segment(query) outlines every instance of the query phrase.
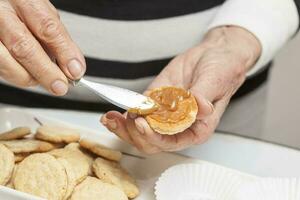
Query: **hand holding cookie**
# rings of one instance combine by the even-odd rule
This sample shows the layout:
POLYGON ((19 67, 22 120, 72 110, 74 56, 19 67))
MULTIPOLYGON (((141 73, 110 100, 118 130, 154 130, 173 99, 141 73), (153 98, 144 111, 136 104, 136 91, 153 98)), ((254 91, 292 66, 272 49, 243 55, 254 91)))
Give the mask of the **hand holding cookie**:
MULTIPOLYGON (((174 58, 156 78, 149 87, 149 91, 166 86, 171 86, 184 89, 190 92, 197 102, 198 110, 195 121, 192 125, 190 120, 182 120, 169 123, 172 119, 172 115, 168 115, 168 119, 163 123, 158 122, 156 117, 143 117, 125 113, 123 116, 121 113, 113 111, 107 113, 102 117, 101 121, 108 129, 116 134, 122 139, 135 146, 141 151, 148 153, 156 153, 162 151, 178 151, 193 145, 205 142, 214 131, 218 124, 221 117, 231 98, 244 81, 246 76, 246 72, 254 65, 260 54, 260 44, 253 35, 241 28, 235 27, 221 27, 212 30, 207 34, 202 42, 197 46, 174 58)), ((191 115, 183 115, 186 117, 191 115)))

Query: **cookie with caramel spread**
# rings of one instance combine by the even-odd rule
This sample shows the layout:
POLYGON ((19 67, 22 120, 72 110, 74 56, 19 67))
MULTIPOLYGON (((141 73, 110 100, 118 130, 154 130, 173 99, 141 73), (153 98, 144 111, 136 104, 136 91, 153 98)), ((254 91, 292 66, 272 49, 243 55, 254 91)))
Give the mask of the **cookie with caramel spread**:
POLYGON ((183 131, 188 128, 193 124, 196 119, 196 117, 198 110, 197 102, 192 94, 184 89, 175 87, 162 87, 160 88, 154 89, 149 92, 149 97, 157 103, 158 107, 155 111, 149 114, 145 115, 145 118, 153 130, 154 129, 157 133, 163 134, 172 135, 183 131))

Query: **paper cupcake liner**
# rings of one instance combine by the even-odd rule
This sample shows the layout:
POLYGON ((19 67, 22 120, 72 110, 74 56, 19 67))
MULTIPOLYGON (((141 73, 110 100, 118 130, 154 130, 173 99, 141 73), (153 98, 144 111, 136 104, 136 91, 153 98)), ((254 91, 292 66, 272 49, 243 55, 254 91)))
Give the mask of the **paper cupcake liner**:
POLYGON ((238 199, 243 200, 296 200, 300 200, 300 178, 261 178, 260 180, 250 183, 246 184, 242 186, 238 193, 238 199))
POLYGON ((213 165, 204 163, 202 164, 183 164, 172 167, 165 171, 159 179, 156 184, 155 189, 155 193, 157 200, 233 200, 236 192, 241 185, 243 181, 240 175, 236 174, 229 170, 213 165))

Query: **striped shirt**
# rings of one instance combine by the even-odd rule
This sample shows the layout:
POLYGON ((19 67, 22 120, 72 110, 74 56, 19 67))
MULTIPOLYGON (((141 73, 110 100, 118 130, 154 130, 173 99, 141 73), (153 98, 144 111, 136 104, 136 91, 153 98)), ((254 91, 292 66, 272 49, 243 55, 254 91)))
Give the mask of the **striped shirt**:
MULTIPOLYGON (((297 9, 298 1, 288 0, 211 0, 207 1, 193 0, 151 0, 74 0, 70 1, 52 0, 53 5, 59 10, 61 19, 74 40, 79 46, 86 57, 87 67, 86 75, 87 79, 119 86, 142 92, 153 79, 168 63, 173 57, 200 43, 203 36, 207 31, 215 27, 225 25, 235 25, 240 26, 250 31, 258 38, 262 45, 262 54, 257 63, 247 75, 247 80, 234 97, 237 98, 259 87, 267 78, 270 62, 276 53, 297 31, 299 20, 297 9)), ((103 110, 114 108, 102 102, 92 93, 82 88, 71 88, 68 94, 63 97, 53 97, 41 88, 19 89, 2 82, 0 89, 5 95, 0 95, 0 102, 12 103, 36 107, 53 107, 69 109, 103 110)))

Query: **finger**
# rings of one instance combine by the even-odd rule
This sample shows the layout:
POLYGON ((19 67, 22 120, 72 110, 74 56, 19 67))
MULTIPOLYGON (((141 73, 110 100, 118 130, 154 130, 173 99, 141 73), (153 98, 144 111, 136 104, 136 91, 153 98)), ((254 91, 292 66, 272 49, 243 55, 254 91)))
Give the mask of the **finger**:
POLYGON ((23 21, 39 41, 46 46, 55 57, 60 67, 66 75, 68 77, 71 79, 78 79, 84 74, 86 66, 84 58, 81 52, 77 46, 72 40, 69 34, 59 18, 59 15, 53 11, 53 6, 46 0, 11 0, 11 2, 19 16, 21 17, 23 21))
POLYGON ((215 108, 213 114, 204 119, 199 121, 199 123, 194 123, 189 129, 195 133, 195 137, 194 144, 201 144, 207 141, 209 138, 214 132, 229 102, 230 98, 224 98, 220 100, 219 99, 216 103, 215 101, 215 108))
POLYGON ((126 126, 131 138, 132 138, 133 141, 138 150, 145 153, 152 154, 156 153, 161 152, 160 148, 157 147, 157 146, 150 143, 142 137, 140 132, 139 131, 136 126, 135 120, 129 117, 126 120, 126 126))
POLYGON ((25 26, 19 19, 12 11, 7 11, 7 5, 2 5, 6 2, 1 2, 0 5, 0 23, 0 38, 3 43, 9 51, 12 56, 43 86, 52 93, 56 95, 65 95, 68 89, 67 79, 61 70, 52 62, 39 43, 31 34, 25 26))
POLYGON ((154 132, 148 124, 144 118, 140 117, 135 120, 135 122, 136 126, 139 131, 144 139, 145 140, 150 143, 165 151, 177 151, 188 147, 195 143, 195 141, 197 137, 195 133, 192 130, 188 129, 181 133, 180 133, 173 135, 164 135, 154 132))
POLYGON ((55 14, 57 17, 58 18, 60 19, 60 16, 58 11, 54 6, 49 0, 45 0, 45 1, 51 10, 52 10, 53 14, 55 14))
MULTIPOLYGON (((197 121, 205 118, 210 115, 214 112, 214 108, 213 104, 217 99, 223 95, 222 91, 221 91, 224 87, 219 82, 217 72, 215 74, 212 70, 212 72, 206 72, 206 70, 202 70, 205 71, 198 74, 196 79, 194 79, 191 85, 190 91, 194 96, 197 102, 198 106, 198 112, 196 117, 197 121)), ((201 68, 201 66, 197 67, 201 68)), ((200 71, 200 69, 199 70, 196 71, 200 71)))
POLYGON ((17 62, 15 60, 10 54, 9 52, 4 45, 0 42, 0 77, 1 77, 5 80, 17 86, 22 87, 28 87, 36 85, 37 83, 31 75, 17 62))
POLYGON ((126 128, 126 120, 122 114, 116 111, 111 111, 103 115, 102 116, 100 122, 105 126, 112 132, 120 138, 130 144, 133 144, 133 142, 129 135, 129 134, 126 128))
POLYGON ((196 117, 197 120, 201 120, 210 115, 214 112, 214 105, 199 92, 191 88, 191 92, 195 98, 198 106, 198 111, 196 117))

